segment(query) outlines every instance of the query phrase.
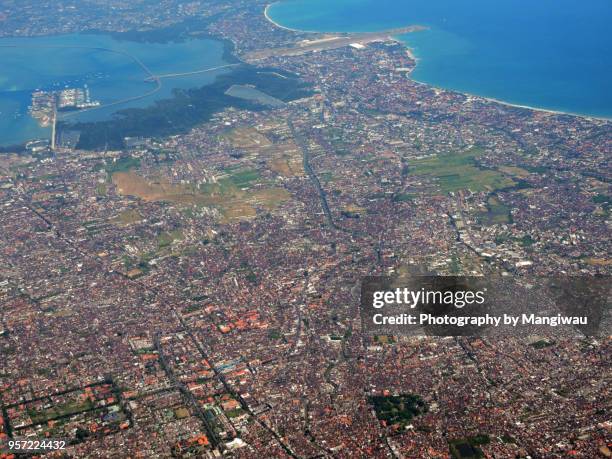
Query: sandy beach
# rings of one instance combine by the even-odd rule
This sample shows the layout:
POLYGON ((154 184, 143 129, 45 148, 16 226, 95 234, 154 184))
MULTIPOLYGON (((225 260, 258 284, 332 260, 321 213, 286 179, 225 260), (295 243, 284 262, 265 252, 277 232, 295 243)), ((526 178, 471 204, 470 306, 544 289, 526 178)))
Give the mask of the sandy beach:
POLYGON ((264 10, 264 15, 267 20, 275 26, 282 29, 293 32, 300 33, 306 32, 307 33, 313 33, 315 32, 304 31, 300 31, 296 29, 292 29, 281 25, 276 22, 271 18, 269 14, 269 9, 275 4, 279 2, 274 2, 267 5, 264 10))
MULTIPOLYGON (((573 116, 588 119, 594 121, 602 121, 607 122, 612 121, 612 118, 600 117, 590 115, 543 108, 513 103, 490 97, 474 94, 467 92, 437 86, 411 78, 413 81, 421 85, 441 91, 454 92, 479 100, 494 103, 513 108, 525 109, 546 114, 551 116, 558 115, 573 116)), ((418 64, 418 59, 416 59, 416 60, 418 64)))
MULTIPOLYGON (((414 82, 444 91, 453 91, 478 99, 503 105, 508 107, 525 109, 544 113, 550 115, 566 115, 580 117, 587 119, 609 122, 612 118, 600 117, 577 113, 568 112, 524 105, 508 102, 494 98, 488 97, 448 88, 439 87, 413 79, 414 82)), ((321 32, 300 30, 289 28, 279 24, 270 17, 268 9, 278 2, 274 2, 267 5, 264 11, 265 18, 272 24, 278 28, 297 33, 312 33, 320 34, 324 32, 321 32)), ((389 35, 387 40, 398 42, 405 46, 407 55, 418 64, 419 60, 415 54, 414 49, 410 48, 406 42, 398 38, 389 35)))

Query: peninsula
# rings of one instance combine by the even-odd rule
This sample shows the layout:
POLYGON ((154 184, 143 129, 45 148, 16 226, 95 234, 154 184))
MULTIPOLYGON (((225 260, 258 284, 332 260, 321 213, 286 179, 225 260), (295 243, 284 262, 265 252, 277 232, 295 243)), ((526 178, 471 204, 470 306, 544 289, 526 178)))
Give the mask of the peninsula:
POLYGON ((353 44, 364 45, 375 42, 392 40, 393 36, 416 32, 426 30, 426 27, 418 25, 409 26, 377 32, 351 33, 317 34, 318 38, 298 41, 292 46, 276 48, 267 48, 255 50, 248 53, 243 57, 249 61, 259 60, 272 57, 287 56, 297 56, 312 52, 327 51, 341 48, 353 44))

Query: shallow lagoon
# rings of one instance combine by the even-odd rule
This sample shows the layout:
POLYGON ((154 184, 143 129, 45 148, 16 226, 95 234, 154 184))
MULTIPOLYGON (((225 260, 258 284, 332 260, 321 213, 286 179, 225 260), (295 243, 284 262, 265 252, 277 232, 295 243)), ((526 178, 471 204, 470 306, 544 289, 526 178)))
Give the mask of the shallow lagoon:
MULTIPOLYGON (((60 36, 0 39, 0 145, 17 144, 35 138, 49 138, 50 129, 39 127, 37 123, 28 113, 32 92, 37 89, 49 90, 67 87, 81 87, 86 83, 90 89, 91 98, 107 104, 152 92, 156 87, 155 82, 145 81, 148 76, 144 70, 132 57, 138 58, 154 75, 162 75, 189 72, 229 65, 224 59, 224 44, 220 41, 208 39, 191 39, 179 42, 159 43, 149 43, 119 40, 108 35, 73 34, 60 36)), ((155 100, 171 97, 173 88, 187 88, 205 85, 212 82, 217 75, 231 71, 231 66, 205 73, 161 79, 161 88, 150 96, 116 105, 69 115, 69 121, 91 121, 107 119, 116 111, 124 108, 148 106, 155 100)))

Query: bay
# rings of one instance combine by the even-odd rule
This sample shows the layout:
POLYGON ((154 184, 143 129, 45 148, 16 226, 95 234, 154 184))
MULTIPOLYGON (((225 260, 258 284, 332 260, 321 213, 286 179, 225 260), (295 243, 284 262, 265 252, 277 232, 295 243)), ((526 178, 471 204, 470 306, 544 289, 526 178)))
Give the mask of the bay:
POLYGON ((273 4, 268 11, 269 17, 280 25, 299 30, 326 32, 376 31, 414 24, 429 26, 429 30, 397 37, 412 49, 419 62, 412 76, 415 80, 440 87, 497 99, 510 103, 557 111, 607 118, 612 118, 612 34, 608 31, 612 19, 612 7, 609 0, 589 0, 583 3, 571 0, 379 0, 287 0, 273 4))
POLYGON ((51 129, 41 127, 28 113, 32 92, 36 90, 58 90, 67 87, 79 87, 88 86, 92 99, 100 101, 103 107, 78 113, 74 112, 65 115, 67 121, 96 121, 110 118, 116 111, 127 108, 149 106, 156 100, 172 97, 172 89, 198 87, 211 83, 218 75, 232 71, 224 57, 224 42, 210 39, 189 39, 176 42, 154 43, 120 40, 109 35, 93 34, 70 34, 54 36, 0 39, 0 141, 0 145, 14 145, 38 138, 49 138, 51 129), (143 64, 154 75, 164 75, 222 68, 196 74, 161 78, 161 85, 158 90, 155 82, 145 81, 149 75, 139 63, 143 64), (116 104, 122 100, 135 98, 152 93, 148 96, 116 104))

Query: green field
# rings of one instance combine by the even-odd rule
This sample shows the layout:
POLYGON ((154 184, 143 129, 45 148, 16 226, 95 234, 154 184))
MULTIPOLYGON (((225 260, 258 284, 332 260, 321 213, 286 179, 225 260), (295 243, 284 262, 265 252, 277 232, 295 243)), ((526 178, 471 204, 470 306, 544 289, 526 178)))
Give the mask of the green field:
POLYGON ((258 171, 253 169, 249 169, 235 172, 231 175, 229 179, 236 187, 241 188, 248 187, 251 183, 260 179, 260 175, 258 171))
POLYGON ((183 238, 182 230, 178 229, 170 232, 165 232, 161 233, 158 237, 158 248, 163 248, 168 247, 174 242, 183 238))
POLYGON ((117 172, 127 172, 132 169, 140 168, 140 159, 129 156, 124 156, 115 159, 115 160, 106 164, 105 168, 108 174, 111 175, 117 172))
POLYGON ((477 165, 476 158, 482 154, 482 149, 473 148, 461 153, 439 155, 409 162, 409 175, 433 178, 442 192, 455 192, 461 190, 470 190, 475 192, 488 191, 514 186, 515 182, 497 171, 482 168, 477 165))
POLYGON ((215 183, 209 183, 200 187, 200 191, 206 194, 215 194, 228 195, 236 192, 236 190, 250 188, 253 184, 261 179, 259 172, 253 169, 231 170, 229 169, 225 171, 228 175, 221 178, 215 183))
POLYGON ((82 401, 78 400, 71 400, 66 402, 41 411, 37 411, 28 409, 28 413, 31 419, 33 424, 43 423, 56 418, 79 413, 93 409, 94 404, 88 399, 82 401))
POLYGON ((495 196, 489 196, 487 200, 487 212, 484 212, 479 215, 479 219, 481 223, 486 225, 501 224, 506 224, 511 223, 512 217, 511 218, 510 208, 504 204, 495 196))

